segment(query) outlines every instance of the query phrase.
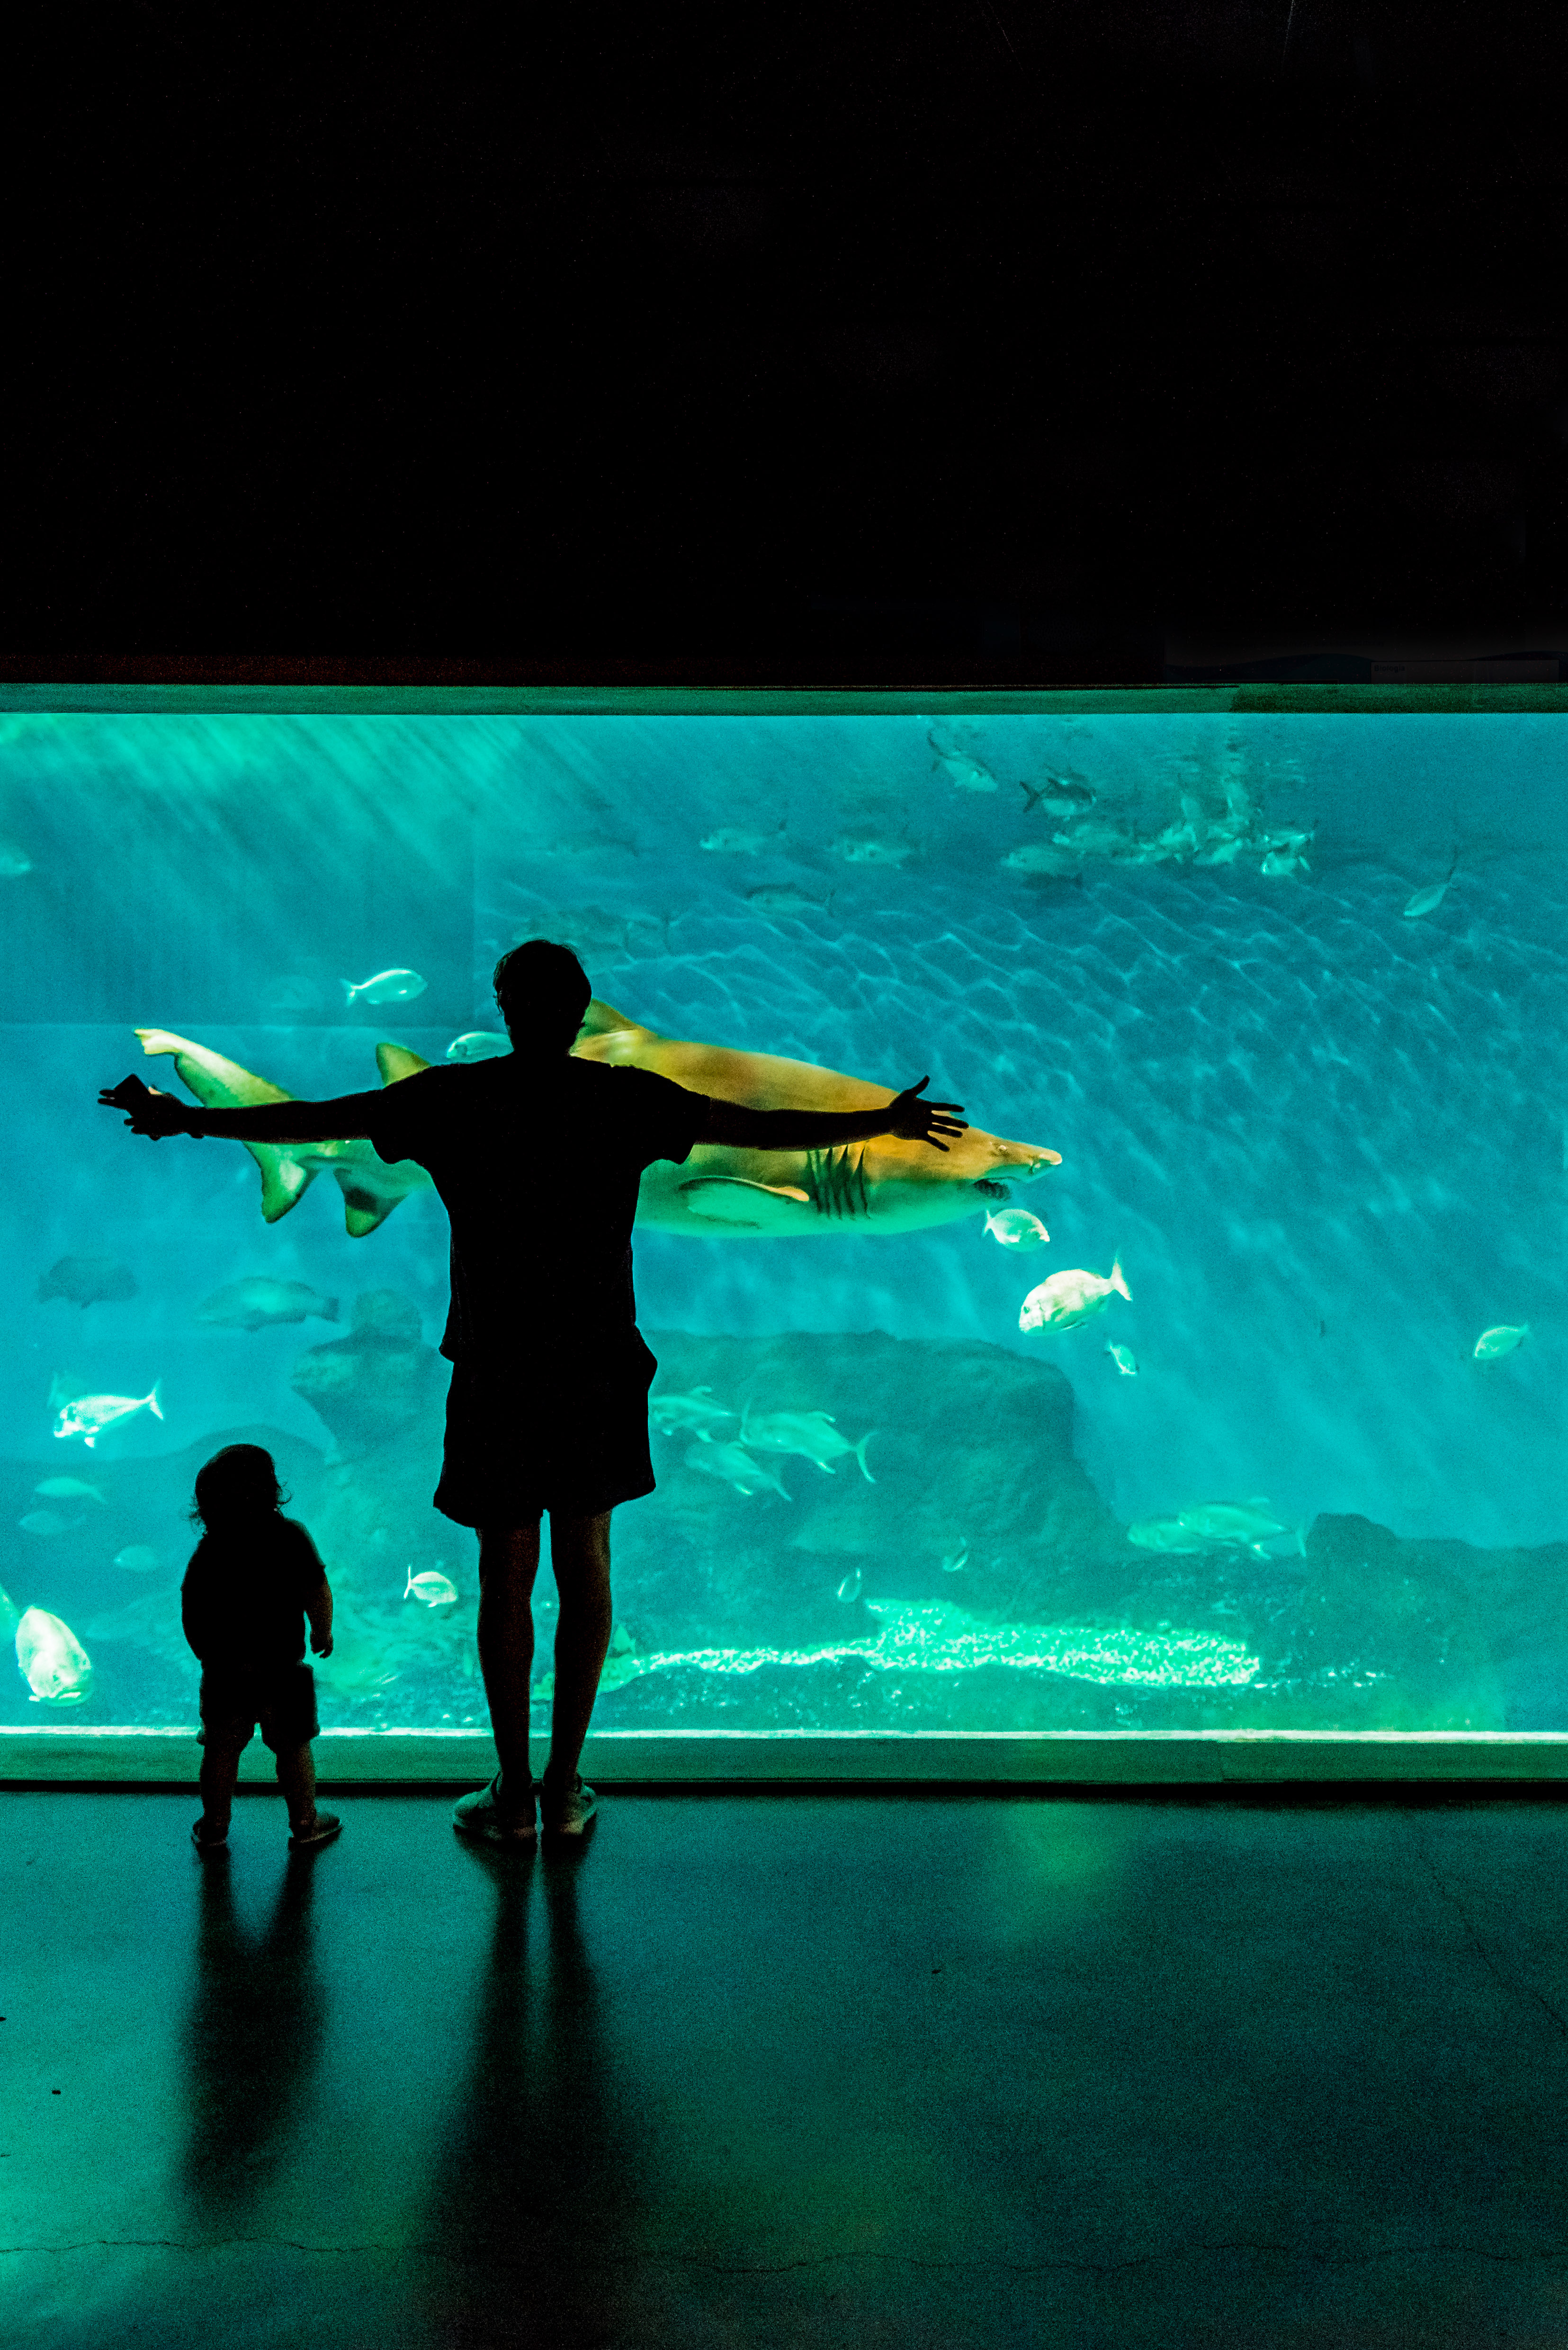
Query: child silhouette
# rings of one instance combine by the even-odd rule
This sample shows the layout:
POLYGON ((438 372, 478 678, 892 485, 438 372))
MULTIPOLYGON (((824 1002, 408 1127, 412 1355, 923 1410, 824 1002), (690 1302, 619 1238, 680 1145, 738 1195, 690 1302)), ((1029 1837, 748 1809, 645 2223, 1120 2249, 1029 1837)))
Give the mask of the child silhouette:
POLYGON ((259 1722, 263 1741, 275 1755, 277 1782, 287 1802, 292 1846, 322 1845, 340 1833, 340 1819, 317 1810, 311 1741, 318 1731, 313 1673, 304 1661, 306 1618, 314 1654, 332 1653, 332 1597, 323 1564, 306 1528, 281 1514, 282 1493, 272 1456, 258 1445, 236 1444, 221 1449, 197 1473, 192 1520, 204 1529, 181 1586, 185 1639, 202 1665, 200 1698, 202 1814, 191 1832, 199 1850, 225 1844, 241 1754, 259 1722))

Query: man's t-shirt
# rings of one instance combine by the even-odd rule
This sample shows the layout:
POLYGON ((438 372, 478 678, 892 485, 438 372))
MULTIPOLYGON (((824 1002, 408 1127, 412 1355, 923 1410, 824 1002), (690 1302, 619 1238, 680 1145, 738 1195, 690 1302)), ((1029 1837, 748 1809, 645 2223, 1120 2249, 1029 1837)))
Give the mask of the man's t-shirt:
POLYGON ((324 1582, 325 1569, 308 1532, 298 1523, 275 1514, 238 1531, 220 1528, 204 1533, 188 1565, 182 1586, 182 1623, 187 1641, 208 1674, 226 1679, 264 1680, 304 1660, 306 1605, 324 1582))
POLYGON ((543 1065, 514 1055, 421 1073, 389 1087, 376 1100, 369 1139, 384 1160, 413 1159, 427 1169, 448 1211, 452 1231, 452 1306, 441 1351, 451 1358, 483 1370, 550 1362, 568 1370, 580 1364, 612 1377, 642 1352, 636 1335, 630 1241, 641 1173, 653 1160, 684 1161, 701 1129, 708 1100, 649 1072, 562 1056, 543 1065))

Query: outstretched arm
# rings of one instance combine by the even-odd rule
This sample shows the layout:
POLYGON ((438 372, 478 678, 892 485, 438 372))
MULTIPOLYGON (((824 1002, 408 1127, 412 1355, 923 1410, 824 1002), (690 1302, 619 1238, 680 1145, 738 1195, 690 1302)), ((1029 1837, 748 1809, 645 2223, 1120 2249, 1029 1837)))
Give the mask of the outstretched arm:
POLYGON ((122 1110, 131 1132, 158 1139, 172 1135, 232 1139, 249 1143, 284 1145, 369 1137, 377 1107, 385 1098, 379 1091, 358 1093, 321 1102, 287 1101, 231 1110, 189 1105, 149 1087, 138 1076, 130 1076, 114 1087, 100 1090, 99 1105, 122 1110))
POLYGON ((839 1113, 796 1110, 759 1111, 711 1097, 697 1141, 743 1149, 781 1150, 826 1149, 888 1134, 926 1143, 945 1153, 949 1144, 941 1137, 957 1137, 968 1129, 959 1105, 921 1100, 929 1076, 880 1108, 839 1113))

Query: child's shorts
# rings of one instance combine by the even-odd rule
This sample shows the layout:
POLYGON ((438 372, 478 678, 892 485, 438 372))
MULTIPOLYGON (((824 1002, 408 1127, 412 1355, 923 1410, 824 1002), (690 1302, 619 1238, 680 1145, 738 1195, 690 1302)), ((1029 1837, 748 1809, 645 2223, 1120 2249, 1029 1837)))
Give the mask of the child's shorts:
POLYGON ((314 1673, 303 1662, 255 1679, 202 1673, 200 1693, 201 1727, 197 1742, 239 1750, 247 1745, 258 1723, 264 1743, 275 1754, 295 1751, 309 1742, 318 1732, 314 1673))

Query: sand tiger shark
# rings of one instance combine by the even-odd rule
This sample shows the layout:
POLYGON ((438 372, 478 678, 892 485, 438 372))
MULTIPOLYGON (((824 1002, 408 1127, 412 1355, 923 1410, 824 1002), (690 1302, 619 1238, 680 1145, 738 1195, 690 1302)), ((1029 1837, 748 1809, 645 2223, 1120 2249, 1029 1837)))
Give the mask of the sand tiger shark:
MULTIPOLYGON (((1011 1180, 1028 1180, 1061 1159, 1054 1149, 1007 1141, 971 1127, 943 1152, 890 1135, 826 1151, 753 1151, 715 1144, 698 1145, 685 1163, 656 1162, 642 1174, 636 1224, 705 1237, 768 1238, 851 1232, 888 1233, 942 1224, 994 1206, 1011 1180)), ((895 1097, 891 1089, 800 1061, 660 1036, 595 998, 572 1050, 577 1057, 651 1070, 695 1092, 757 1109, 852 1110, 883 1107, 895 1097)), ((407 1195, 433 1188, 427 1171, 410 1160, 389 1165, 364 1139, 317 1143, 243 1144, 260 1168, 263 1218, 270 1224, 290 1211, 319 1173, 330 1173, 344 1194, 347 1232, 359 1238, 375 1230, 407 1195)), ((234 1108, 287 1101, 291 1095, 207 1047, 159 1028, 138 1028, 145 1054, 171 1056, 181 1079, 202 1107, 234 1108)), ((374 1048, 383 1086, 399 1083, 432 1066, 407 1048, 383 1041, 374 1048)))

